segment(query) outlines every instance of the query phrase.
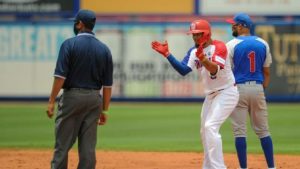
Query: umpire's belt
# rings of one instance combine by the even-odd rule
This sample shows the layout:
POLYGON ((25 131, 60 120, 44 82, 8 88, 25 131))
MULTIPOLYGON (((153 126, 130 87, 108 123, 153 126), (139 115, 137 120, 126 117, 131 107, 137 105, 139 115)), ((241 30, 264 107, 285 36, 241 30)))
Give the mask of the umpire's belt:
POLYGON ((238 82, 235 84, 262 84, 262 82, 260 81, 247 81, 243 82, 238 82))
POLYGON ((63 90, 66 91, 93 91, 100 92, 100 90, 96 89, 82 88, 67 88, 63 90))

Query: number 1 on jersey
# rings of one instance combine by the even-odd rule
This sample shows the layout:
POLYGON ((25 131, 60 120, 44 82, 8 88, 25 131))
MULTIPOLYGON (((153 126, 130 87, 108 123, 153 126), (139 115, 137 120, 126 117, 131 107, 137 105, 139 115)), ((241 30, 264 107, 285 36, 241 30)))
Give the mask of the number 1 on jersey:
POLYGON ((251 51, 248 55, 249 60, 250 64, 250 72, 253 73, 254 73, 256 69, 255 66, 255 52, 253 51, 251 51))

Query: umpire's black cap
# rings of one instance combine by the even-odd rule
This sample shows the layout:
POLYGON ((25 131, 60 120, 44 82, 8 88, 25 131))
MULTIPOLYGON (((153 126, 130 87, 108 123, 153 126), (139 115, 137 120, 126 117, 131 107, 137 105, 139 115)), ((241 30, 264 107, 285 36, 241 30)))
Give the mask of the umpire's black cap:
POLYGON ((85 26, 91 29, 93 29, 94 26, 96 21, 96 16, 94 12, 89 10, 80 10, 76 15, 74 19, 73 18, 74 22, 77 22, 82 21, 85 26))

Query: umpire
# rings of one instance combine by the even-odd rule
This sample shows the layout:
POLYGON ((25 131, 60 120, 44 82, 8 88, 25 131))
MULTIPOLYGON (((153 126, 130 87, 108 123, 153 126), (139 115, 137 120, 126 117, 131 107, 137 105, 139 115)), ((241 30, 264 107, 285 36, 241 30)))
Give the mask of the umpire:
POLYGON ((79 158, 78 169, 94 169, 96 164, 96 159, 95 150, 97 139, 97 124, 102 125, 106 124, 108 110, 111 98, 112 76, 113 71, 112 56, 108 47, 97 39, 92 31, 96 21, 96 17, 93 11, 85 10, 80 10, 77 14, 74 21, 74 32, 76 36, 63 42, 60 49, 56 65, 54 76, 54 80, 47 110, 47 116, 51 119, 54 114, 55 100, 61 88, 63 88, 63 92, 59 100, 55 122, 55 146, 54 155, 51 164, 51 169, 67 169, 68 165, 68 153, 78 137, 78 148, 79 158), (100 94, 100 90, 103 86, 103 99, 100 94))

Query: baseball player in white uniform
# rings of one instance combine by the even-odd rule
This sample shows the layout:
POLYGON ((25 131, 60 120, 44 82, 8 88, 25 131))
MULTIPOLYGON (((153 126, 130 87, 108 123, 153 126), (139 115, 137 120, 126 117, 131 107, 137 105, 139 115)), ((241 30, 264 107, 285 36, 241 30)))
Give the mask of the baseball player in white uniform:
POLYGON ((226 45, 220 41, 211 39, 211 30, 210 25, 206 20, 200 19, 192 22, 188 34, 192 34, 195 45, 187 53, 181 62, 176 59, 169 51, 167 42, 161 43, 157 41, 152 41, 152 48, 167 58, 170 63, 177 72, 184 76, 193 70, 199 71, 202 77, 204 84, 206 97, 202 107, 201 118, 201 137, 205 155, 203 165, 203 169, 226 169, 224 162, 222 148, 222 139, 219 130, 224 121, 228 118, 238 102, 239 96, 230 64, 230 60, 227 57, 227 52, 226 45))

